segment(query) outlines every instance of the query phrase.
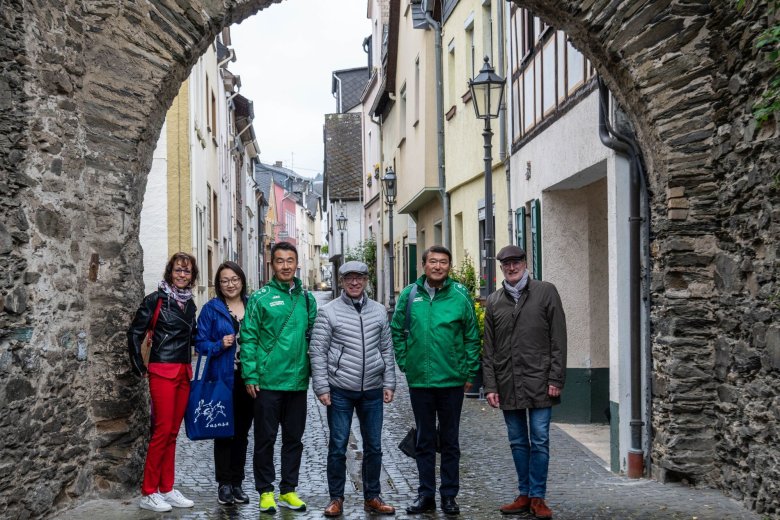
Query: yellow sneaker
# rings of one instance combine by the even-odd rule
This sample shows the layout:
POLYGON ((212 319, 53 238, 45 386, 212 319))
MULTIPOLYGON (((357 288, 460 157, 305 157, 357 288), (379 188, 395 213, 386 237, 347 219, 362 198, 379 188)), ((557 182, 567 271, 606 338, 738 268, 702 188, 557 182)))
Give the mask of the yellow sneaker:
POLYGON ((279 496, 279 505, 288 508, 292 510, 303 511, 306 509, 306 504, 300 499, 295 491, 290 492, 286 493, 279 496))
POLYGON ((259 508, 261 512, 271 513, 275 513, 276 509, 276 504, 273 492, 266 492, 261 494, 260 501, 260 506, 259 508))

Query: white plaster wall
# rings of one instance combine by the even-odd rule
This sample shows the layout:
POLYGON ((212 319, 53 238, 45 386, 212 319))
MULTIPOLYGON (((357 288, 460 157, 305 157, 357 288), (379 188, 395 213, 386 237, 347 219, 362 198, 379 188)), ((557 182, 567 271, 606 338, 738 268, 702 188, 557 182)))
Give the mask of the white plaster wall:
POLYGON ((613 155, 600 141, 598 134, 598 92, 594 91, 539 135, 527 143, 511 156, 511 169, 512 175, 511 188, 514 207, 540 197, 542 191, 550 188, 561 189, 575 189, 591 183, 603 175, 603 171, 593 171, 589 168, 613 155), (531 178, 526 180, 527 161, 531 161, 531 178))
POLYGON ((140 242, 143 250, 144 277, 145 295, 155 290, 162 277, 165 265, 168 259, 167 198, 167 124, 164 122, 153 156, 152 164, 148 179, 142 207, 139 235, 140 242))
POLYGON ((583 189, 585 196, 588 201, 588 234, 589 278, 590 338, 590 360, 592 368, 605 368, 609 366, 609 282, 608 241, 608 183, 606 176, 583 189))
POLYGON ((590 340, 591 330, 589 288, 590 257, 588 253, 589 221, 589 211, 586 190, 544 191, 542 199, 542 215, 543 279, 555 284, 560 294, 566 316, 568 339, 568 368, 591 368, 590 340))

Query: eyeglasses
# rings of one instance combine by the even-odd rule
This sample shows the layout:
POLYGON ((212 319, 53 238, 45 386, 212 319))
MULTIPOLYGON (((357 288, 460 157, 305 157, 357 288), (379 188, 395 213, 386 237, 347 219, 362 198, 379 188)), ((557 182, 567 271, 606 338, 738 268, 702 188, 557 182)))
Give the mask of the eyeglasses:
POLYGON ((191 270, 187 269, 178 268, 173 270, 174 273, 182 275, 189 275, 191 274, 191 270))
POLYGON ((241 280, 240 278, 236 277, 233 278, 220 280, 220 284, 223 286, 234 285, 236 285, 240 284, 241 280))
POLYGON ((362 275, 348 275, 343 278, 345 282, 349 284, 359 282, 363 282, 366 276, 362 275))
POLYGON ((501 268, 508 268, 512 267, 513 268, 521 266, 525 261, 526 260, 506 260, 508 261, 501 262, 501 268))

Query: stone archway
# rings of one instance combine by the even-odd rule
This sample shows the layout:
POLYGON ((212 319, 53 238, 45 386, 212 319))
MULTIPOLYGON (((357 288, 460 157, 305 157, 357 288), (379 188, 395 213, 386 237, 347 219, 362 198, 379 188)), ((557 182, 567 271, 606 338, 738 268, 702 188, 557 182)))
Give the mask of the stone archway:
MULTIPOLYGON (((130 314, 141 293, 141 253, 138 241, 139 211, 151 156, 166 110, 194 61, 222 27, 243 19, 280 0, 227 1, 169 0, 146 3, 63 0, 58 3, 8 0, 0 16, 0 264, 2 268, 0 395, 6 406, 0 424, 3 453, 0 476, 0 509, 11 516, 39 516, 86 493, 120 494, 135 486, 142 462, 138 454, 145 424, 142 387, 127 371, 124 334, 130 314)), ((654 461, 661 478, 678 477, 717 485, 760 510, 778 510, 777 469, 761 462, 780 458, 776 428, 780 363, 777 294, 778 189, 770 179, 777 170, 778 145, 773 124, 758 130, 748 109, 773 71, 757 57, 752 41, 766 23, 766 10, 758 6, 738 14, 730 3, 676 1, 644 2, 514 0, 565 31, 591 59, 631 117, 641 142, 650 175, 653 245, 654 461)))

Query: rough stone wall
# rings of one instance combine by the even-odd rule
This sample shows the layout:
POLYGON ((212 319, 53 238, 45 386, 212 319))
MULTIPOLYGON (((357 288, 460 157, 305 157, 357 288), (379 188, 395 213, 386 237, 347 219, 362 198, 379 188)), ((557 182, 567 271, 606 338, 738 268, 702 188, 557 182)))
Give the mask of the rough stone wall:
MULTIPOLYGON (((123 332, 142 294, 141 253, 138 241, 139 212, 152 153, 166 110, 191 66, 221 27, 249 16, 276 0, 161 0, 154 2, 99 0, 5 0, 0 15, 0 308, 0 397, 7 411, 0 419, 0 517, 35 518, 88 494, 122 494, 137 490, 147 418, 145 387, 128 373, 123 332)), ((650 177, 653 252, 652 321, 654 373, 653 400, 653 465, 659 478, 681 478, 719 486, 762 512, 776 513, 780 510, 778 432, 780 349, 778 298, 778 188, 772 185, 779 151, 775 123, 758 130, 749 111, 772 71, 755 53, 753 42, 767 22, 765 3, 738 14, 730 1, 679 0, 615 2, 611 0, 516 0, 566 31, 595 64, 628 113, 640 139, 650 177)))
POLYGON ((0 418, 0 516, 7 518, 41 517, 87 494, 113 495, 137 492, 142 462, 142 448, 148 428, 146 386, 129 373, 125 345, 125 330, 142 294, 142 257, 138 237, 139 216, 151 155, 167 109, 193 63, 223 26, 244 18, 279 0, 122 2, 94 0, 6 0, 0 12, 0 213, 0 281, 0 398, 7 410, 0 418))
POLYGON ((746 11, 738 12, 734 2, 677 1, 641 2, 515 0, 518 4, 535 10, 556 27, 566 30, 575 43, 593 62, 627 112, 640 139, 649 174, 651 197, 652 300, 651 325, 653 368, 652 403, 652 466, 655 477, 717 486, 759 512, 780 513, 780 320, 778 267, 780 224, 777 123, 773 121, 758 129, 750 109, 776 70, 755 49, 755 37, 769 24, 766 2, 749 2, 746 11))

